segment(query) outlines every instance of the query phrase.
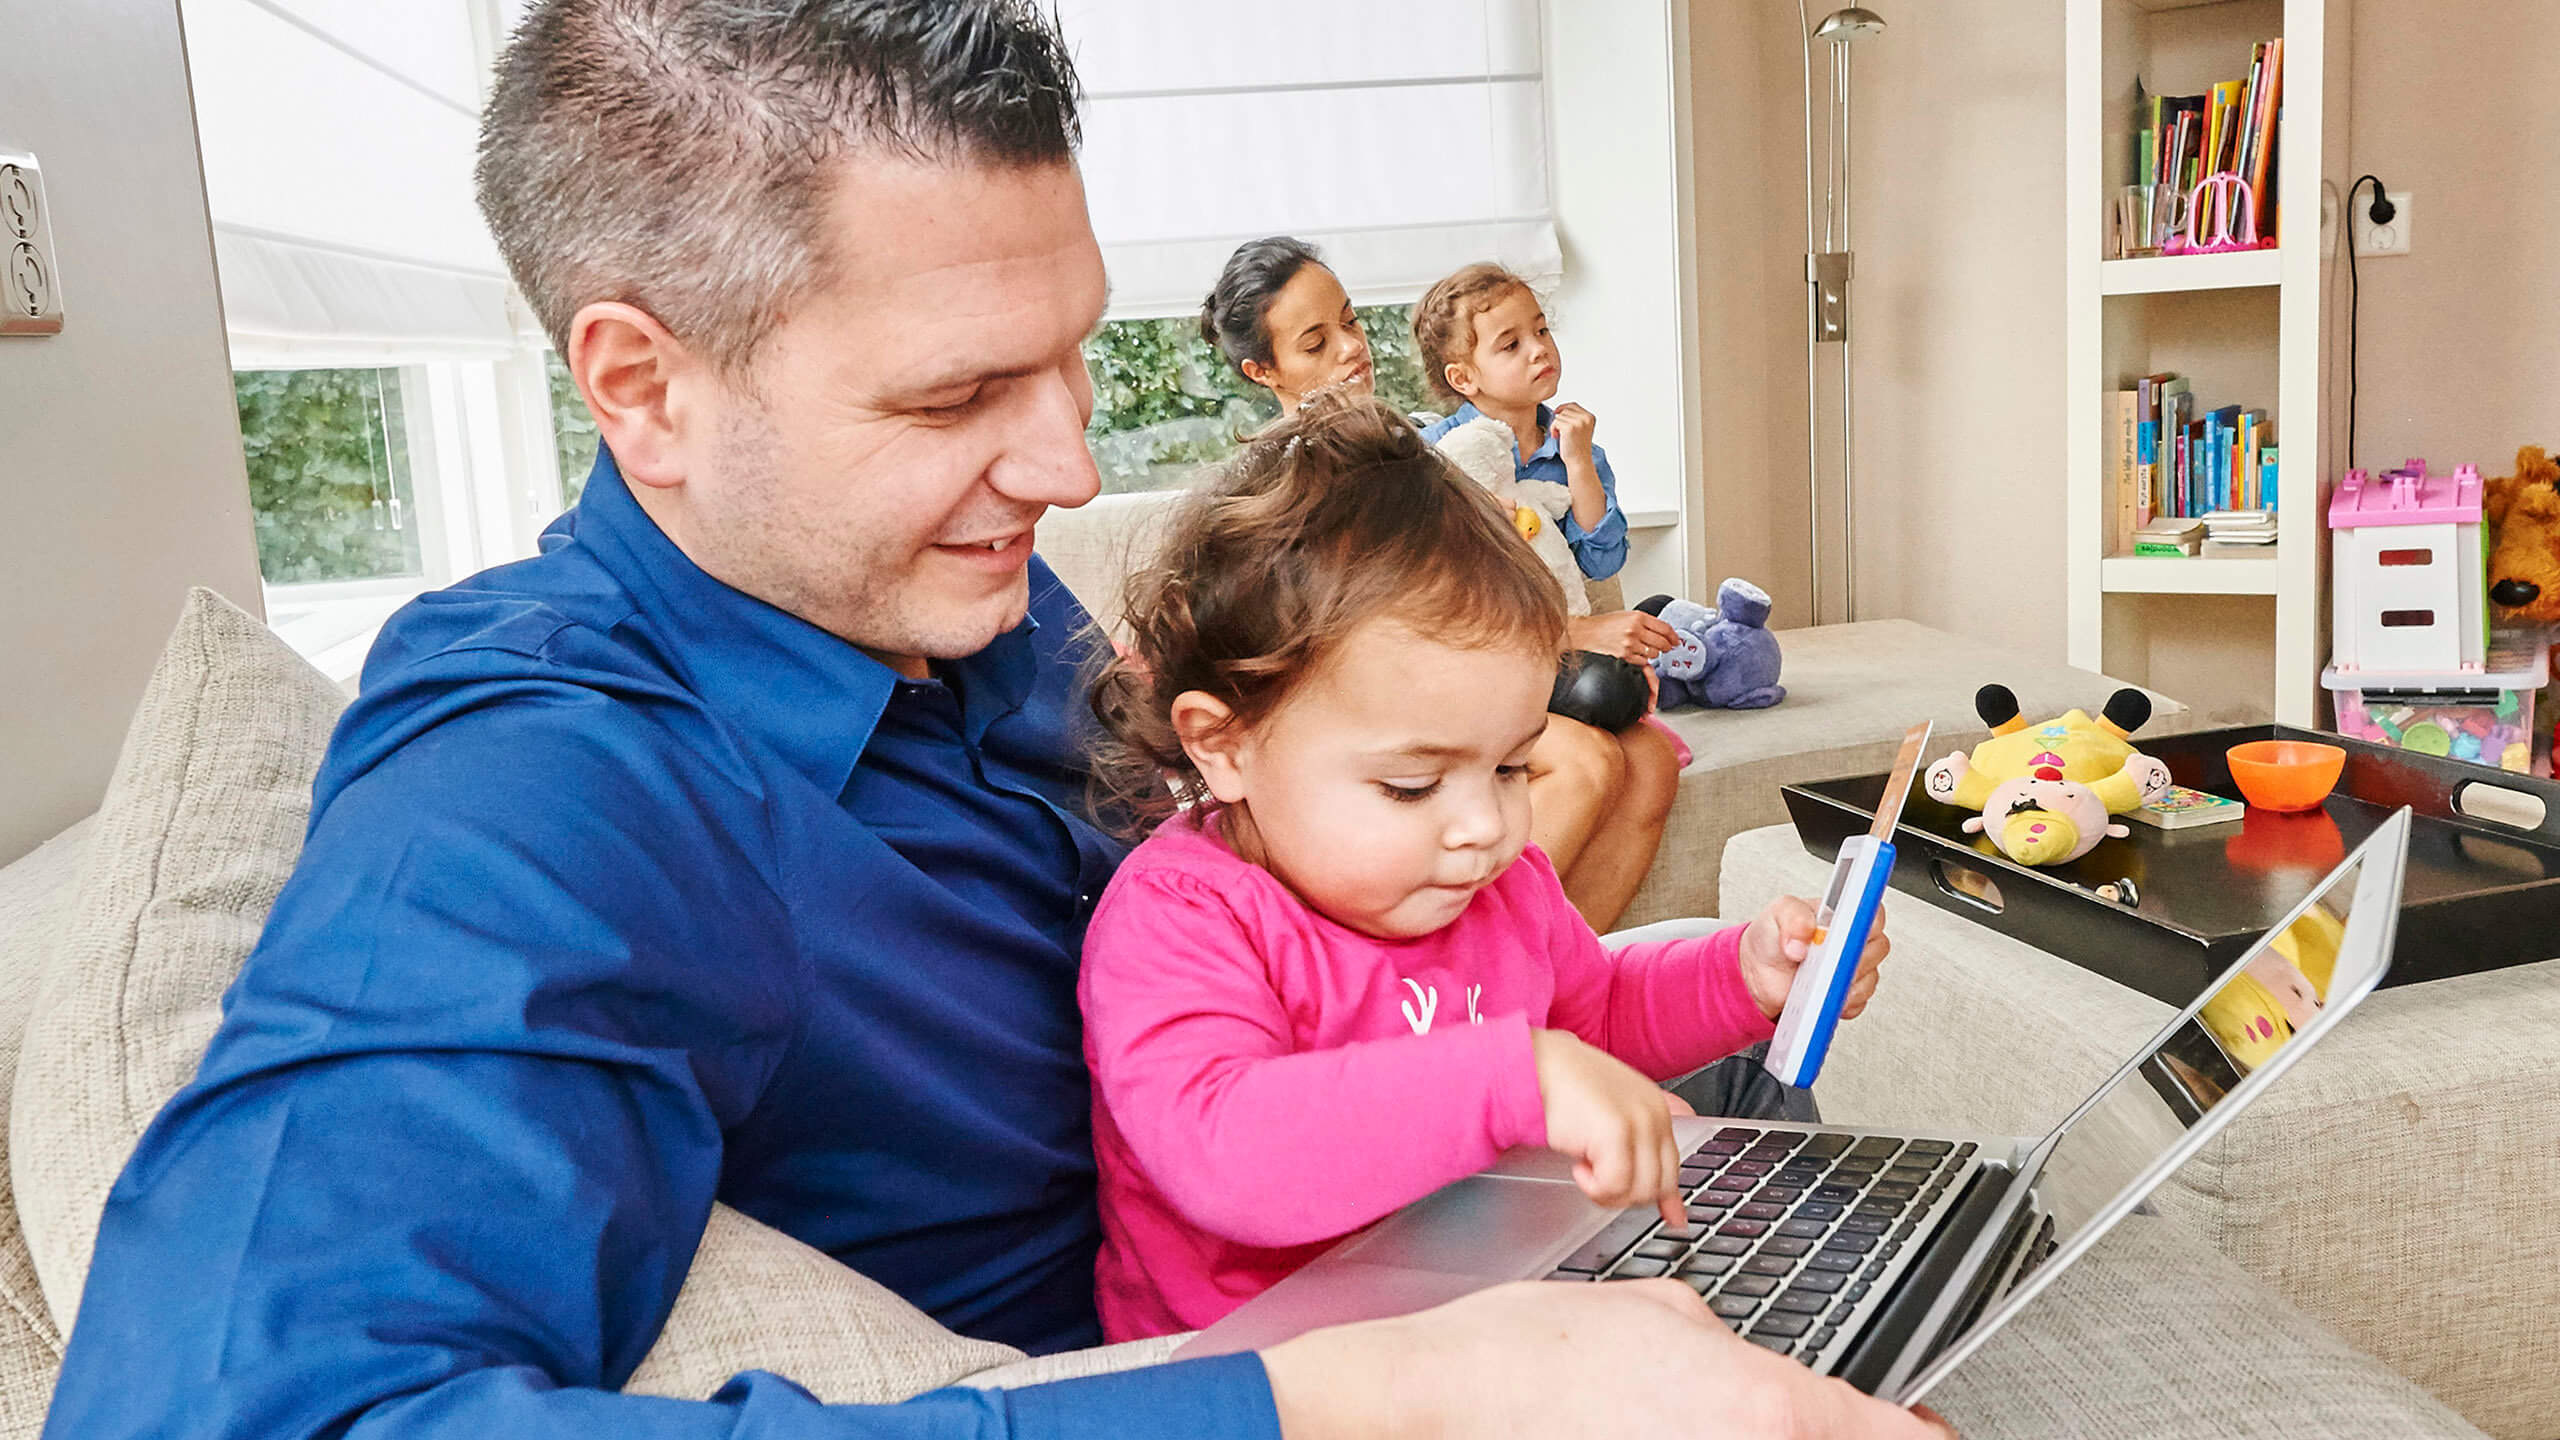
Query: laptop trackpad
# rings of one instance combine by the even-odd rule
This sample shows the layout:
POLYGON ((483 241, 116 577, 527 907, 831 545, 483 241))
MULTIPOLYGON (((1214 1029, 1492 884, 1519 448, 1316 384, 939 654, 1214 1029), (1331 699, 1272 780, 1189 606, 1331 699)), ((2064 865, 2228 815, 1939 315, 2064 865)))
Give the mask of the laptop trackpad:
POLYGON ((1403 1210, 1345 1244, 1327 1258, 1477 1277, 1489 1282, 1530 1278, 1613 1213, 1594 1205, 1574 1186, 1478 1174, 1455 1182, 1403 1210))

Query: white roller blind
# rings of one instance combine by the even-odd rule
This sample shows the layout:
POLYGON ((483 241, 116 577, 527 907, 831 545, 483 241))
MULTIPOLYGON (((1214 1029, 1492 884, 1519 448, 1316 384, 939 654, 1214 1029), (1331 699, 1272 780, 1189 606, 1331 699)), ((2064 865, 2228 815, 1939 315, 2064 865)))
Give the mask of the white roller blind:
POLYGON ((503 266, 476 209, 471 184, 479 95, 469 11, 456 0, 183 0, 182 8, 226 314, 236 368, 353 367, 501 357, 517 348, 503 266))
POLYGON ((1471 260, 1499 259, 1542 283, 1562 273, 1548 184, 1537 0, 1309 0, 1283 7, 1233 0, 1062 0, 1057 10, 1088 94, 1082 162, 1090 208, 1112 277, 1114 316, 1193 314, 1228 253, 1242 240, 1283 232, 1318 243, 1361 303, 1409 302, 1438 277, 1471 260))

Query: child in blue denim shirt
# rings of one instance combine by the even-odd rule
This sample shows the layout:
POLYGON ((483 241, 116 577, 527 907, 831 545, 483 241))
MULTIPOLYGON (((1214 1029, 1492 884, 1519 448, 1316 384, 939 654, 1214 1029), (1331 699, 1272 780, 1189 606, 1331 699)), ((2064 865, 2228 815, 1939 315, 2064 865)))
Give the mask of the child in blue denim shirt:
MULTIPOLYGON (((1565 484, 1572 500, 1560 527, 1585 577, 1605 580, 1626 562, 1627 528, 1606 454, 1594 441, 1595 417, 1579 404, 1548 405, 1560 388, 1561 355, 1535 293, 1520 277, 1495 263, 1465 267, 1433 285, 1413 311, 1413 329, 1425 378, 1456 411, 1423 431, 1431 441, 1482 416, 1513 431, 1518 478, 1565 484)), ((1596 792, 1601 796, 1587 830, 1578 830, 1579 814, 1539 793, 1540 843, 1557 861, 1568 895, 1594 926, 1605 930, 1632 897, 1652 864, 1683 760, 1669 731, 1643 722, 1614 733, 1551 716, 1549 742, 1554 752, 1581 751, 1598 758, 1603 784, 1566 786, 1552 798, 1568 802, 1596 792)), ((1677 632, 1652 614, 1625 609, 1571 621, 1570 648, 1614 655, 1640 667, 1679 643, 1677 632)))

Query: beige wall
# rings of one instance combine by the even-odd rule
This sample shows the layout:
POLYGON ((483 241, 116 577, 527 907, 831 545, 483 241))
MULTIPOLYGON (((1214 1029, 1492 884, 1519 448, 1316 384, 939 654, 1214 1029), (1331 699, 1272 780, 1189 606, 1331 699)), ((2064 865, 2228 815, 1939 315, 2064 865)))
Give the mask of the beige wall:
MULTIPOLYGON (((2441 469, 2469 459, 2491 475, 2507 474, 2517 446, 2530 443, 2560 451, 2560 85, 2553 80, 2553 57, 2560 54, 2560 5, 2550 0, 2477 0, 2455 7, 2391 0, 2359 0, 2355 16, 2349 179, 2368 171, 2414 196, 2411 254, 2358 261, 2362 304, 2358 462, 2369 466, 2423 454, 2441 469)), ((2336 313, 2343 344, 2343 298, 2336 313)))
POLYGON ((33 151, 44 164, 68 326, 60 337, 0 339, 0 862, 10 860, 96 805, 132 709, 189 584, 209 584, 252 609, 261 602, 177 12, 173 0, 0 0, 0 33, 12 37, 8 84, 0 93, 0 147, 33 151))
MULTIPOLYGON (((1905 616, 2062 662, 2063 6, 2055 0, 1907 0, 1877 7, 1890 27, 1854 56, 1859 614, 1905 616)), ((2353 16, 2352 166, 2415 192, 2419 211, 2413 254, 2364 263, 2360 460, 2475 460, 2501 474, 2521 442, 2560 447, 2560 91, 2546 73, 2560 46, 2560 3, 2514 0, 2459 7, 2358 0, 2353 16)), ((1783 0, 1691 0, 1709 571, 1763 577, 1791 624, 1806 616, 1800 63, 1794 5, 1783 0)), ((2266 654, 2233 638, 2264 628, 2266 601, 2158 600, 2149 678, 2196 702, 2206 719, 2235 721, 2266 713, 2266 654)), ((1836 582, 1836 498, 1826 498, 1826 562, 1836 582)), ((2344 405, 2344 364, 2333 361, 2333 405, 2344 405)), ((2333 344, 2344 346, 2343 271, 2333 344)))
MULTIPOLYGON (((2061 523, 2062 266, 2061 7, 2050 0, 1935 0, 1881 8, 1890 28, 1856 47, 1854 62, 1854 313, 1859 617, 1903 616, 2061 661, 2063 646, 2061 523)), ((1794 4, 1757 0, 1694 0, 1691 12, 1706 393, 1708 570, 1763 578, 1792 624, 1807 619, 1801 66, 1794 4)), ((1825 428, 1824 552, 1831 618, 1838 618, 1842 546, 1835 448, 1825 428)), ((1822 380, 1827 406, 1838 351, 1824 347, 1822 380)))

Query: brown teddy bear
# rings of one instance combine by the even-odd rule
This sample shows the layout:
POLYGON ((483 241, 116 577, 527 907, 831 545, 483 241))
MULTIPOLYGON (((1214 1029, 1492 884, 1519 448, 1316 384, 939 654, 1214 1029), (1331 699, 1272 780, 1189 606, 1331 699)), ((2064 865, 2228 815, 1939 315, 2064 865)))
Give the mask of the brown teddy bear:
POLYGON ((2499 625, 2518 627, 2560 624, 2560 466, 2538 445, 2519 449, 2513 476, 2488 480, 2484 490, 2484 513, 2494 532, 2487 572, 2489 597, 2499 625))

